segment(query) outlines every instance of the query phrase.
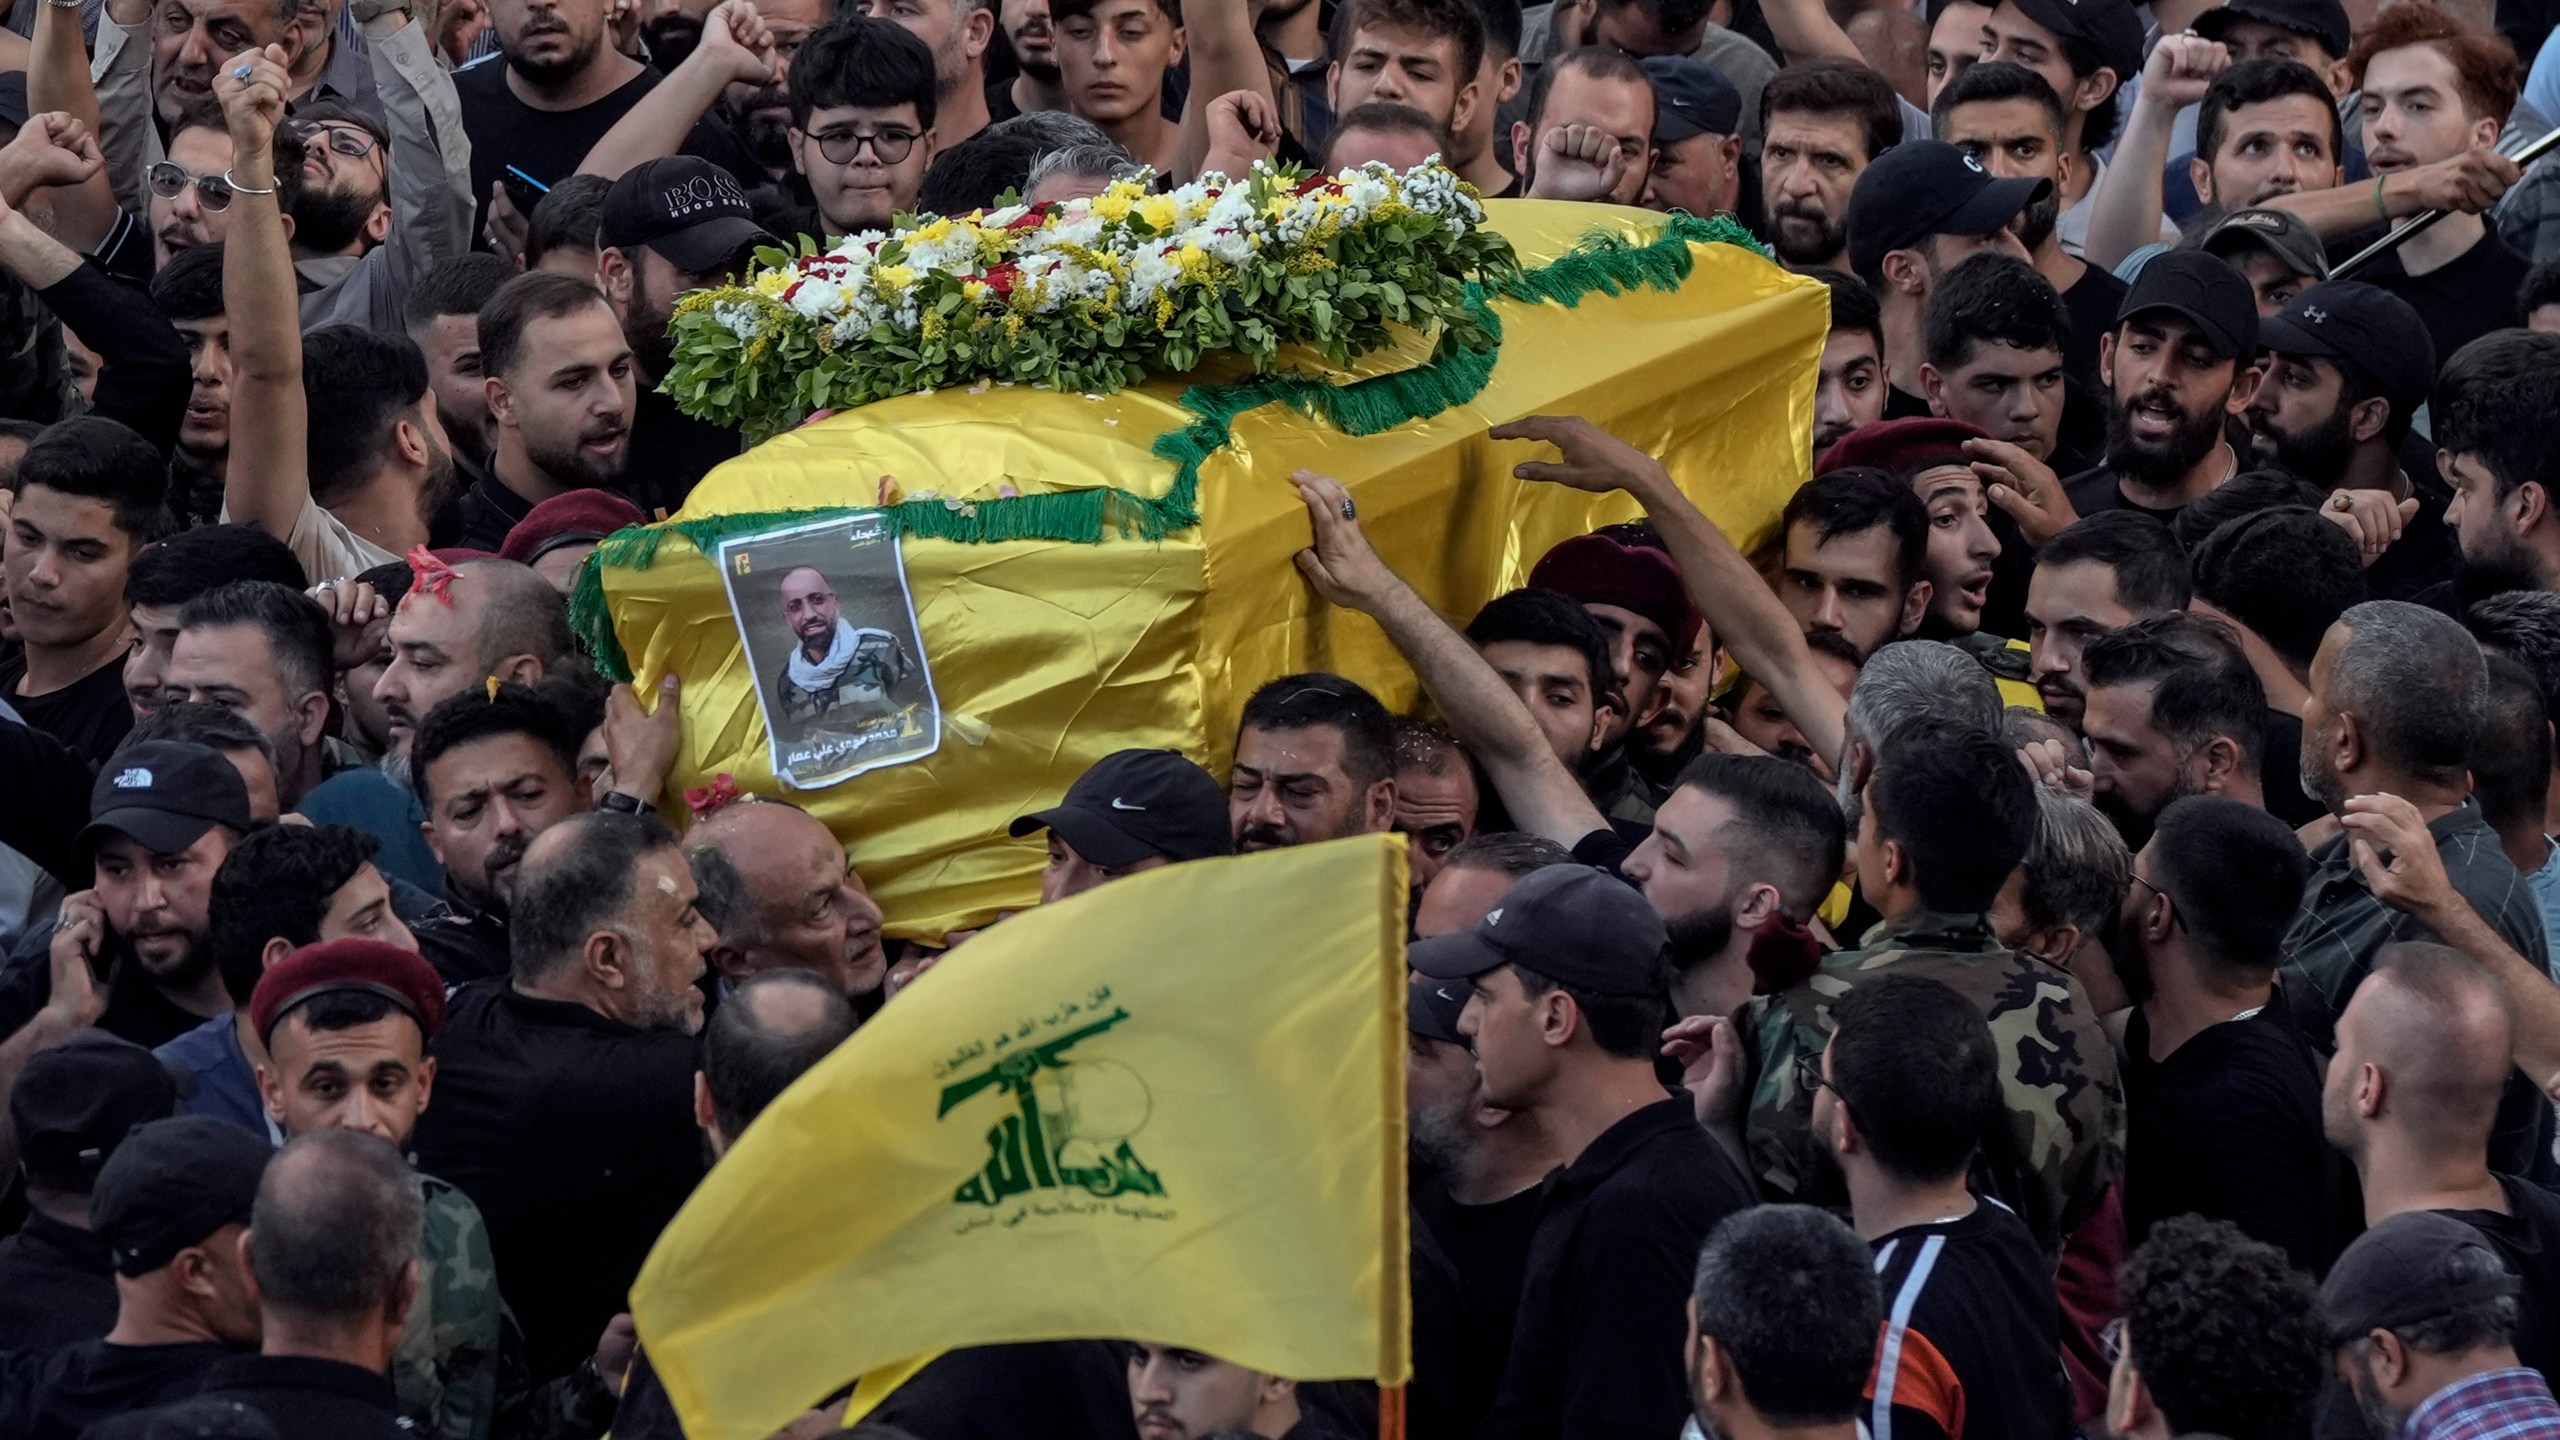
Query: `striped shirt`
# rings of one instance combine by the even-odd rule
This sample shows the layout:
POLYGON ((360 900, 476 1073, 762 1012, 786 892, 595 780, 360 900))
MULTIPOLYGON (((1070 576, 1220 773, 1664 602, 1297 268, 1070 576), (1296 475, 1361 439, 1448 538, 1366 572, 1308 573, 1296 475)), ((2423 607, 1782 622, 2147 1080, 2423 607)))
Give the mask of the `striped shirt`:
POLYGON ((1902 1228, 1874 1241, 1874 1264, 1885 1303, 1885 1321, 1869 1391, 1868 1426, 1876 1440, 2059 1440, 2071 1432, 2072 1408, 2061 1364, 2058 1306, 2050 1269, 2022 1220, 1995 1200, 1980 1198, 1970 1213, 1952 1220, 1902 1228))

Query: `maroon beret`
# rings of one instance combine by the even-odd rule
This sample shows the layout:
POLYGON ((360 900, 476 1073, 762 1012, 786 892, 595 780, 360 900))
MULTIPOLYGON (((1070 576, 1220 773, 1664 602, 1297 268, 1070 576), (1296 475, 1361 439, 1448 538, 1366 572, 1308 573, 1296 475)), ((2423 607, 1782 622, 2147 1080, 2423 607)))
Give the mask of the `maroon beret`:
POLYGON ((298 948, 265 971, 254 990, 250 1005, 251 1022, 262 1043, 267 1043, 282 1014, 325 993, 363 993, 379 995, 416 1020, 424 1036, 431 1039, 446 1013, 444 984, 432 965, 416 952, 373 940, 346 938, 298 948))
POLYGON ((1876 422, 1859 427, 1837 441, 1818 458, 1814 473, 1820 475, 1847 467, 1873 467, 1906 479, 1932 464, 1961 462, 1964 441, 1986 437, 1984 432, 1963 422, 1939 417, 1918 417, 1876 422))
POLYGON ((1674 644, 1670 663, 1679 664, 1696 639, 1701 620, 1674 561, 1660 550, 1628 544, 1603 534, 1585 534, 1560 541, 1539 560, 1528 578, 1528 586, 1556 591, 1584 604, 1604 604, 1624 609, 1655 622, 1674 644))
POLYGON ((619 530, 644 523, 645 517, 628 499, 603 489, 576 489, 538 503, 508 532, 499 555, 503 558, 528 565, 551 550, 567 544, 597 541, 619 530))

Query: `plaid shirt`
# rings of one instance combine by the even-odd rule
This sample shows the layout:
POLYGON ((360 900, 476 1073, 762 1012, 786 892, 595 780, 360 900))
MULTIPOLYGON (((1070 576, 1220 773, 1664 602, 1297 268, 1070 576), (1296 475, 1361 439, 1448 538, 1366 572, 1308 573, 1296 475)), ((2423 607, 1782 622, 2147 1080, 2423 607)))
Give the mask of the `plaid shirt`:
POLYGON ((2400 1429, 2400 1440, 2560 1440, 2560 1407, 2543 1377, 2536 1371, 2519 1367, 2484 1372, 2454 1383, 2430 1397, 2408 1417, 2400 1429))

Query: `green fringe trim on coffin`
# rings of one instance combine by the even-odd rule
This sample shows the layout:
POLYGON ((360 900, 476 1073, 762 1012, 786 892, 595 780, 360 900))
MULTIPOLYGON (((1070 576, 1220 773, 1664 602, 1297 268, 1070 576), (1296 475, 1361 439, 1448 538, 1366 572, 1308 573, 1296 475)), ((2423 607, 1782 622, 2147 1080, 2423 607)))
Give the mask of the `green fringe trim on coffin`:
POLYGON ((1271 375, 1187 389, 1179 402, 1195 419, 1156 438, 1152 453, 1176 466, 1173 481, 1159 499, 1110 488, 986 499, 962 504, 926 498, 888 507, 830 507, 714 515, 628 528, 606 537, 576 576, 570 601, 571 624, 600 670, 613 679, 629 680, 631 669, 613 628, 602 581, 602 567, 650 568, 666 535, 679 534, 708 556, 724 538, 876 510, 899 535, 974 544, 1026 540, 1095 545, 1113 534, 1157 541, 1198 523, 1199 467, 1229 442, 1236 417, 1267 404, 1279 403, 1355 437, 1371 435, 1469 403, 1487 385, 1499 355, 1501 328, 1492 299, 1575 306, 1588 294, 1618 295, 1634 289, 1676 290, 1694 268, 1693 243, 1724 243, 1768 253, 1741 225, 1726 216, 1705 220, 1674 212, 1657 238, 1638 244, 1614 235, 1594 235, 1551 264, 1467 287, 1474 317, 1496 344, 1471 351, 1444 342, 1431 360, 1412 369, 1344 384, 1298 375, 1271 375))

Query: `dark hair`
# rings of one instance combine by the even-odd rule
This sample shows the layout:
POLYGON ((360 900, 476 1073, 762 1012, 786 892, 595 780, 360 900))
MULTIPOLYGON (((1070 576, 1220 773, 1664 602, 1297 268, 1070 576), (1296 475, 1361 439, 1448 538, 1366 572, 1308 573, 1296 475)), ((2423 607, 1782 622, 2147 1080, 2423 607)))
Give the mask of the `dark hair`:
POLYGON ((404 309, 404 324, 412 333, 424 329, 437 318, 466 316, 476 317, 483 304, 518 272, 504 260, 486 252, 473 252, 457 256, 431 267, 410 290, 404 309))
MULTIPOLYGON (((1517 57, 1521 48, 1523 24, 1522 7, 1518 0, 1471 0, 1482 24, 1485 47, 1498 64, 1517 57)), ((1468 77, 1458 77, 1462 86, 1468 77)))
POLYGON ((1899 97, 1882 75, 1860 63, 1830 57, 1789 66, 1770 77, 1759 92, 1759 131, 1765 135, 1771 115, 1783 111, 1800 111, 1823 115, 1846 115, 1858 119, 1870 162, 1904 139, 1899 97))
POLYGON ((417 1174, 390 1142, 368 1132, 331 1127, 294 1137, 268 1165, 258 1189, 250 1224, 249 1258, 261 1305, 271 1312, 317 1320, 353 1320, 384 1311, 419 1255, 423 1228, 423 1194, 417 1174))
POLYGON ((1569 72, 1580 73, 1592 79, 1644 86, 1650 104, 1653 98, 1650 78, 1633 58, 1611 46, 1585 45, 1556 56, 1541 66, 1530 86, 1528 116, 1532 137, 1543 134, 1547 101, 1560 75, 1569 72))
MULTIPOLYGON (((2273 55, 2237 61, 2210 82, 2197 114, 2195 156, 2210 166, 2220 153, 2230 114, 2242 107, 2270 102, 2293 94, 2316 100, 2329 125, 2330 153, 2333 163, 2343 155, 2343 128, 2337 112, 2335 98, 2325 79, 2309 66, 2297 60, 2273 55)), ((2232 203, 2228 197, 2221 197, 2226 207, 2232 203)))
POLYGON ((1337 118, 1327 137, 1323 168, 1329 171, 1334 168, 1333 158, 1343 137, 1354 132, 1378 134, 1411 134, 1442 148, 1448 144, 1448 132, 1429 116, 1412 106, 1396 102, 1371 100, 1361 104, 1337 118))
POLYGON ((1239 728, 1289 732, 1325 726, 1340 732, 1344 742, 1343 768, 1350 783, 1364 789, 1394 774, 1392 722, 1389 712, 1369 691, 1342 676, 1313 672, 1277 678, 1256 689, 1243 707, 1239 728))
POLYGON ((1880 355, 1884 347, 1880 303, 1872 289, 1855 275, 1832 267, 1796 267, 1794 272, 1820 281, 1828 288, 1830 307, 1829 331, 1847 330, 1863 332, 1873 338, 1880 355))
POLYGON ((2105 565, 2113 574, 2119 602, 2140 616, 2185 609, 2193 595, 2186 559, 2168 525, 2149 515, 2130 510, 2112 510, 2085 517, 2057 534, 2036 556, 2039 568, 2089 562, 2105 565))
POLYGON ((223 287, 224 249, 219 242, 205 246, 184 248, 173 253, 158 269, 150 281, 149 296, 154 306, 170 321, 189 321, 223 317, 227 312, 223 287))
POLYGON ((346 101, 315 96, 296 102, 289 122, 307 149, 312 128, 325 123, 347 124, 363 130, 387 155, 393 145, 393 138, 382 120, 346 101))
POLYGON ((807 38, 792 61, 787 87, 792 124, 805 130, 814 111, 842 107, 888 108, 903 104, 915 105, 920 128, 930 130, 935 123, 938 90, 934 55, 928 44, 897 24, 848 10, 840 12, 807 38))
POLYGON ((2311 863, 2293 829, 2261 808, 2223 797, 2198 795, 2174 800, 2158 816, 2150 849, 2160 888, 2171 896, 2192 945, 2213 967, 2258 982, 2285 960, 2284 942, 2294 911, 2291 902, 2270 903, 2270 897, 2300 895, 2311 874, 2311 863))
POLYGON ((2560 594, 2539 590, 2511 590, 2484 597, 2469 607, 2463 623, 2484 651, 2506 656, 2524 665, 2535 676, 2547 712, 2560 713, 2560 594))
POLYGON ((279 763, 271 740, 240 713, 223 705, 207 701, 170 701, 135 721, 133 727, 116 746, 115 754, 148 741, 167 740, 201 745, 227 755, 246 750, 256 750, 273 770, 279 763))
POLYGON ((1884 1316, 1870 1249, 1839 1219, 1810 1205, 1761 1205, 1732 1214, 1710 1231, 1696 1263, 1692 1293, 1700 1334, 1714 1339, 1731 1360, 1745 1400, 1768 1423, 1794 1428, 1846 1422, 1861 1417, 1884 1316))
POLYGON ((1443 869, 1465 868, 1517 877, 1548 866, 1572 863, 1571 853, 1557 841, 1521 832, 1487 832, 1471 836, 1452 849, 1443 862, 1443 869))
POLYGON ((789 968, 766 971, 742 981, 712 1012, 702 1039, 702 1071, 712 1102, 715 1124, 731 1143, 799 1076, 830 1054, 854 1029, 857 1021, 845 996, 813 972, 789 968), (804 991, 816 998, 819 1010, 815 1025, 805 1029, 778 1030, 758 1011, 762 998, 787 989, 804 991))
MULTIPOLYGON (((2029 263, 2010 256, 1984 252, 1966 259, 1938 278, 1923 312, 1923 358, 1942 373, 1970 364, 1977 344, 1998 343, 2023 351, 2066 351, 2069 341, 2069 313, 2057 292, 2029 263)), ((1978 63, 1961 73, 1960 79, 1986 67, 1978 63)))
POLYGON ((2089 689, 2154 682, 2150 725, 2169 738, 2181 757, 2225 735, 2239 747, 2241 771, 2256 775, 2264 759, 2267 701, 2264 687, 2235 637, 2219 622, 2181 610, 2142 619, 2089 641, 2081 659, 2082 679, 2089 689))
POLYGON ((1943 982, 1917 975, 1887 974, 1854 987, 1832 1003, 1833 1034, 1827 1045, 1832 1084, 1881 1169, 1907 1184, 1938 1182, 1963 1174, 1995 1124, 2005 1121, 2000 1065, 1993 1036, 1979 1008, 1943 982))
MULTIPOLYGON (((1100 0, 1052 0, 1051 15, 1053 25, 1065 19, 1090 16, 1100 0)), ((1155 0, 1155 6, 1172 24, 1178 26, 1184 23, 1180 0, 1155 0)))
POLYGON ((2183 1214, 2155 1225, 2121 1270, 2118 1286, 2126 1353, 2172 1433, 2221 1435, 2229 1440, 2279 1440, 2295 1431, 2330 1362, 2313 1285, 2276 1247, 2253 1240, 2230 1222, 2183 1214))
POLYGON ((2327 501, 2329 492, 2319 485, 2283 469, 2245 471, 2183 506, 2170 526, 2174 537, 2191 558, 2212 532, 2240 516, 2280 506, 2295 506, 2316 510, 2327 501))
POLYGON ((1830 789, 1804 766, 1770 756, 1706 752, 1694 759, 1679 777, 1678 785, 1727 801, 1736 813, 1722 847, 1730 858, 1735 882, 1765 879, 1779 890, 1781 906, 1796 920, 1807 920, 1838 879, 1847 837, 1844 815, 1830 789))
POLYGON ((2429 45, 2445 57, 2457 73, 2461 99, 2469 117, 2491 119, 2504 126, 2516 102, 2523 77, 2515 49, 2504 36, 2468 24, 2431 5, 2411 7, 2392 6, 2377 12, 2358 28, 2345 62, 2357 86, 2363 86, 2370 61, 2381 53, 2417 45, 2429 45))
MULTIPOLYGON (((281 214, 290 215, 304 191, 303 160, 307 149, 303 140, 290 125, 277 125, 272 137, 270 151, 275 198, 281 214)), ((184 106, 167 137, 173 143, 179 135, 192 130, 210 130, 228 136, 228 123, 218 98, 208 94, 184 106)))
POLYGON ((1590 695, 1596 705, 1613 689, 1615 682, 1610 642, 1606 633, 1580 602, 1551 589, 1524 587, 1494 597, 1467 622, 1465 637, 1477 647, 1508 641, 1576 650, 1586 662, 1590 695))
POLYGON ((2422 783, 2454 787, 2463 785, 2484 703, 2485 667, 2477 644, 2454 620, 2434 610, 2405 602, 2383 600, 2360 603, 2340 616, 2349 633, 2335 658, 2325 708, 2357 714, 2376 758, 2422 783))
MULTIPOLYGON (((568 249, 599 251, 603 206, 612 184, 603 176, 581 173, 561 178, 534 206, 527 218, 528 236, 525 257, 528 272, 553 250, 568 249)), ((480 293, 484 301, 498 288, 494 285, 480 293)))
MULTIPOLYGON (((1350 0, 1334 27, 1336 60, 1347 55, 1357 31, 1366 25, 1391 27, 1451 41, 1458 61, 1452 72, 1453 83, 1461 88, 1472 81, 1480 68, 1486 46, 1485 22, 1473 0, 1350 0)), ((1692 13, 1686 24, 1676 27, 1665 24, 1669 34, 1692 25, 1706 13, 1702 0, 1643 0, 1650 10, 1675 8, 1692 13)), ((1636 0, 1617 0, 1621 3, 1640 3, 1636 0)))
POLYGON ((1032 170, 1050 147, 1036 136, 1025 133, 998 135, 991 127, 935 154, 921 183, 916 208, 927 214, 957 215, 991 207, 1007 192, 1027 194, 1032 170))
POLYGON ((519 866, 510 912, 510 949, 513 976, 518 984, 538 982, 574 959, 594 932, 612 925, 632 902, 639 863, 648 855, 677 847, 677 837, 653 814, 635 816, 596 810, 565 819, 544 833, 562 837, 529 851, 519 866))
POLYGON ((182 632, 240 625, 256 628, 265 640, 274 665, 291 694, 330 693, 334 676, 332 627, 327 613, 300 589, 262 580, 231 581, 186 602, 178 618, 182 632))
POLYGON ((115 524, 138 547, 160 537, 169 522, 164 507, 168 468, 166 460, 138 433, 117 421, 93 414, 57 422, 29 446, 17 469, 19 490, 35 484, 70 496, 102 502, 112 508, 115 524))
POLYGON ((2134 74, 2125 74, 2118 70, 2094 41, 2058 31, 2049 31, 2057 43, 2057 47, 2076 80, 2085 80, 2103 68, 2114 74, 2116 83, 2107 97, 2088 112, 2082 127, 2081 150, 2092 155, 2103 148, 2115 137, 2125 85, 2138 77, 2140 66, 2138 55, 2134 74))
POLYGON ((1657 30, 1665 37, 1676 37, 1700 26, 1707 18, 1712 7, 1709 0, 1599 0, 1600 9, 1618 10, 1639 4, 1657 30))
POLYGON ((212 878, 204 943, 235 1006, 245 1010, 264 971, 262 955, 270 941, 280 938, 297 948, 319 942, 321 925, 334 895, 375 859, 380 843, 370 834, 342 825, 270 825, 243 836, 230 850, 212 878))
POLYGON ((431 809, 434 802, 429 776, 433 763, 455 748, 496 737, 522 735, 550 749, 559 758, 565 775, 574 778, 578 772, 578 754, 589 728, 577 725, 552 698, 524 685, 511 683, 498 686, 493 696, 486 687, 472 687, 441 701, 420 718, 411 746, 413 781, 420 801, 431 809))
POLYGON ((1895 542, 1899 585, 1907 587, 1921 577, 1925 567, 1929 525, 1927 509, 1906 482, 1881 469, 1853 465, 1818 475, 1798 488, 1788 500, 1781 515, 1781 535, 1801 524, 1812 526, 1816 545, 1881 527, 1888 528, 1895 542))
POLYGON ((1949 117, 1955 107, 1965 104, 2031 100, 2044 111, 2051 138, 2059 147, 2067 130, 2068 112, 2061 98, 2041 73, 2010 61, 1978 61, 1949 76, 1930 107, 1934 134, 1944 137, 1949 128, 1949 117))
POLYGON ((2528 324, 2533 313, 2544 306, 2560 305, 2560 256, 2551 256, 2535 262, 2519 288, 2516 317, 2518 325, 2528 324))
POLYGON ((355 578, 361 582, 372 586, 378 596, 395 607, 405 597, 414 581, 414 573, 404 560, 396 560, 359 572, 355 578))
POLYGON ((128 605, 175 608, 217 587, 233 582, 263 581, 298 590, 308 582, 300 562, 287 545, 252 524, 234 523, 185 529, 146 546, 136 554, 127 573, 126 596, 128 605))
POLYGON ((2547 710, 2535 674, 2517 661, 2502 655, 2490 655, 2486 660, 2486 703, 2469 765, 2473 788, 2488 824, 2504 833, 2511 825, 2531 825, 2539 834, 2548 796, 2553 749, 2547 710))
POLYGON ((1983 914, 2034 843, 2038 819, 2032 784, 2013 752, 1990 734, 1933 720, 1918 720, 1899 728, 1886 739, 1865 793, 1880 839, 1898 841, 1910 862, 1913 886, 1927 909, 1956 914, 1983 914))
POLYGON ((535 320, 561 318, 577 314, 591 306, 608 306, 602 291, 588 281, 536 269, 517 276, 497 291, 478 312, 477 328, 484 376, 503 376, 518 360, 526 330, 535 320))
POLYGON ((1671 975, 1666 961, 1658 963, 1654 984, 1644 995, 1604 994, 1564 983, 1515 962, 1511 967, 1528 997, 1537 997, 1559 989, 1573 1000, 1592 1041, 1603 1053, 1616 1058, 1652 1061, 1659 1055, 1661 1034, 1672 1018, 1668 994, 1671 975))
POLYGON ((392 449, 396 424, 405 419, 424 426, 421 405, 430 385, 427 365, 419 346, 403 334, 375 332, 353 325, 329 325, 305 332, 303 379, 309 415, 307 472, 313 502, 326 507, 354 497, 371 481, 392 449))
POLYGON ((2191 553, 2192 592, 2265 640, 2297 675, 2306 675, 2323 635, 2347 609, 2367 599, 2368 585, 2358 545, 2345 531, 2312 509, 2287 504, 2236 518, 2210 533, 2191 553))
POLYGON ((2548 443, 2549 418, 2560 411, 2560 335, 2518 330, 2494 331, 2462 347, 2445 364, 2437 377, 2430 408, 2433 439, 2447 453, 2472 456, 2490 473, 2501 500, 2529 482, 2540 486, 2548 497, 2560 498, 2560 447, 2548 443))

